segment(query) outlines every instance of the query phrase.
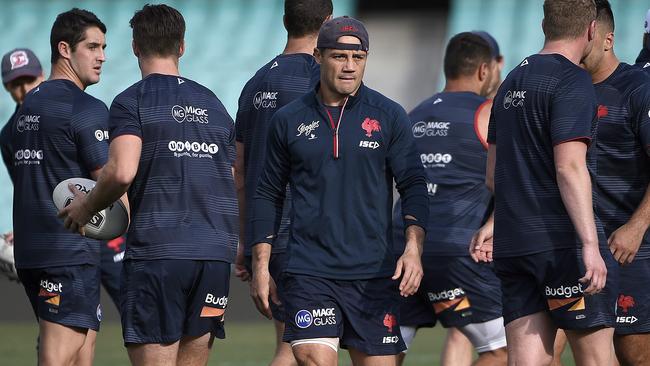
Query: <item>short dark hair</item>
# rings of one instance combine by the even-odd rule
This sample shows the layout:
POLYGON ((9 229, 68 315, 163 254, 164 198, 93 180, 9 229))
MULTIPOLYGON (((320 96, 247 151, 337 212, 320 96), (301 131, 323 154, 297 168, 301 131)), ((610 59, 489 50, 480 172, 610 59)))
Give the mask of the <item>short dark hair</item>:
POLYGON ((457 79, 462 76, 469 76, 473 74, 482 63, 489 63, 493 60, 490 45, 479 35, 469 32, 462 32, 452 37, 449 41, 445 52, 444 63, 444 71, 446 79, 457 79))
POLYGON ((142 9, 137 11, 131 19, 129 23, 133 31, 133 39, 142 56, 180 56, 179 51, 180 46, 184 39, 185 27, 185 22, 181 13, 177 10, 169 6, 162 4, 156 5, 146 4, 142 9))
POLYGON ((105 35, 107 27, 97 17, 94 13, 83 9, 74 8, 58 15, 52 27, 50 36, 51 54, 51 62, 54 63, 60 58, 58 47, 59 42, 63 41, 69 44, 73 52, 77 45, 85 39, 85 32, 88 28, 95 27, 99 28, 105 35))
POLYGON ((543 7, 544 13, 543 29, 546 39, 550 41, 566 39, 575 39, 582 35, 592 21, 596 20, 596 8, 594 0, 545 0, 543 7))
POLYGON ((331 0, 285 0, 284 9, 284 17, 285 27, 290 37, 300 37, 312 34, 316 34, 327 17, 333 14, 333 6, 331 0))
POLYGON ((613 32, 615 28, 615 25, 613 13, 611 6, 608 0, 596 0, 595 3, 596 3, 597 15, 596 19, 599 24, 605 26, 607 32, 613 32))

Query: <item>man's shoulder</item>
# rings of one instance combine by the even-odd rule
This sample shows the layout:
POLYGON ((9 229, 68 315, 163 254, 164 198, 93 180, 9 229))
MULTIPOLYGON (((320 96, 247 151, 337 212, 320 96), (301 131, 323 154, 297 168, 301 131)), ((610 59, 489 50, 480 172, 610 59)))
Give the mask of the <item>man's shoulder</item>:
POLYGON ((310 92, 288 103, 280 108, 274 115, 274 119, 284 119, 289 118, 293 115, 298 113, 302 113, 307 110, 314 109, 315 111, 314 93, 310 92))
POLYGON ((375 108, 380 111, 392 117, 398 117, 396 116, 406 115, 406 111, 404 109, 400 104, 379 92, 364 85, 362 88, 365 88, 362 103, 364 103, 366 107, 375 108))

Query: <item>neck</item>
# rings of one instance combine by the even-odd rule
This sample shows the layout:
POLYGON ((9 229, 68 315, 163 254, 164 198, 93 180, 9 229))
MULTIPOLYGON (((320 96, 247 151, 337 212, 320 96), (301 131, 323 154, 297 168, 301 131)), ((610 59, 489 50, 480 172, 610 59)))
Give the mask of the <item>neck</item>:
POLYGON ((179 76, 178 59, 177 57, 139 57, 138 61, 141 71, 142 79, 153 73, 166 75, 179 76))
POLYGON ((443 92, 472 92, 478 95, 482 94, 481 93, 481 85, 474 80, 466 78, 461 78, 457 79, 447 79, 443 92))
POLYGON ((74 71, 68 61, 64 59, 59 59, 52 65, 52 69, 49 80, 55 80, 59 79, 72 81, 74 84, 82 90, 85 90, 86 87, 74 71))
POLYGON ((320 97, 321 101, 324 105, 334 107, 339 106, 343 106, 347 97, 356 95, 360 87, 350 94, 346 95, 337 93, 337 92, 323 88, 322 83, 318 91, 318 96, 320 97))
POLYGON ((283 50, 282 54, 292 54, 303 53, 312 55, 317 43, 317 34, 312 34, 301 37, 293 37, 289 36, 284 50, 283 50))
POLYGON ((561 40, 545 41, 543 49, 538 54, 559 54, 563 56, 578 66, 583 57, 585 48, 581 39, 576 39, 574 40, 561 40))
POLYGON ((599 68, 592 73, 592 83, 596 84, 601 82, 608 78, 616 69, 620 63, 613 51, 609 51, 603 58, 599 64, 599 68))

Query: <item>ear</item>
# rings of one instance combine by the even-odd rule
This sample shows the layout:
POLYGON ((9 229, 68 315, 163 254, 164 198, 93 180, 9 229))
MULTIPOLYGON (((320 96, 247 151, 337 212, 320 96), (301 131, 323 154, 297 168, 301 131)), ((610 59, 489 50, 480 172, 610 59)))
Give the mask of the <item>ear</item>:
POLYGON ((482 82, 486 80, 490 70, 489 71, 489 67, 490 67, 488 63, 481 63, 478 69, 477 75, 480 82, 481 81, 482 82))
POLYGON ((68 43, 64 41, 60 41, 57 46, 60 56, 66 59, 70 59, 72 51, 71 48, 68 43))
POLYGON ((185 39, 181 40, 179 48, 179 52, 178 56, 179 58, 183 56, 185 49, 185 45, 184 40, 185 39))
POLYGON ((287 19, 286 15, 283 15, 283 25, 286 31, 287 29, 288 31, 287 24, 287 19))
POLYGON ((588 41, 592 41, 594 39, 596 30, 596 22, 594 19, 590 24, 588 30, 588 41))
POLYGON ((314 48, 313 55, 317 62, 317 63, 321 64, 322 62, 322 55, 319 49, 318 48, 314 48))
POLYGON ((604 49, 605 51, 609 51, 613 49, 614 47, 614 39, 615 37, 613 32, 609 32, 605 35, 604 44, 604 49))

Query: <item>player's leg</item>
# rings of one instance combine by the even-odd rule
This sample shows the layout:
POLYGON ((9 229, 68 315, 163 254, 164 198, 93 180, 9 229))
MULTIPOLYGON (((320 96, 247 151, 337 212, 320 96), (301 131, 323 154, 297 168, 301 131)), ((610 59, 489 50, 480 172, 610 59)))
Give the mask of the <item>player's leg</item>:
POLYGON ((553 345, 557 329, 549 315, 544 311, 529 315, 513 320, 506 325, 506 330, 508 361, 508 365, 549 365, 553 359, 553 345))
POLYGON ((74 366, 91 366, 93 365, 95 346, 96 342, 97 332, 93 330, 88 330, 83 346, 77 354, 76 358, 73 363, 74 366))
POLYGON ((478 359, 472 365, 507 365, 506 335, 502 316, 495 319, 480 323, 472 323, 459 328, 459 329, 469 340, 479 355, 478 359))
MULTIPOLYGON (((400 332, 406 349, 398 354, 397 359, 398 365, 402 365, 407 355, 407 352, 416 335, 418 329, 424 327, 435 327, 436 320, 430 305, 425 298, 427 291, 421 282, 420 290, 417 294, 406 297, 400 297, 400 306, 399 310, 400 314, 399 320, 400 324, 400 332)), ((427 276, 426 267, 425 269, 425 277, 427 276)))
POLYGON ((120 276, 122 268, 122 262, 125 246, 125 241, 124 237, 119 237, 113 240, 101 243, 100 249, 101 265, 100 263, 101 273, 101 282, 104 288, 119 311, 120 276))
POLYGON ((78 353, 82 348, 84 344, 88 329, 74 328, 41 319, 39 322, 39 349, 38 364, 41 366, 71 365, 77 358, 78 353))
POLYGON ((338 361, 337 353, 339 338, 313 338, 311 339, 302 339, 291 342, 292 351, 298 365, 303 366, 327 366, 336 365, 338 361))
POLYGON ((298 364, 293 354, 292 348, 290 344, 286 342, 283 342, 282 338, 284 333, 285 326, 284 322, 281 322, 277 320, 274 320, 274 324, 276 335, 276 348, 273 360, 271 361, 270 366, 294 366, 298 364))
POLYGON ((577 366, 586 365, 612 365, 614 361, 614 356, 611 344, 614 332, 614 328, 601 328, 590 330, 565 330, 569 343, 572 349, 575 361, 577 366))
POLYGON ((350 357, 354 366, 397 366, 397 355, 369 355, 350 347, 349 351, 350 357))
POLYGON ((447 332, 441 356, 441 366, 468 366, 472 364, 473 354, 473 346, 469 339, 456 327, 447 328, 447 332))
POLYGON ((650 317, 650 292, 647 285, 650 281, 650 259, 636 258, 632 263, 620 268, 620 287, 617 302, 617 313, 614 343, 617 358, 623 366, 632 365, 650 365, 650 317))
POLYGON ((178 353, 179 342, 172 342, 174 343, 162 344, 151 343, 145 344, 136 344, 132 343, 127 345, 127 350, 130 362, 134 366, 175 366, 178 353))
POLYGON ((177 365, 190 366, 202 366, 207 364, 211 348, 215 337, 209 333, 196 337, 182 337, 179 343, 179 349, 177 357, 177 365))
POLYGON ((554 345, 554 349, 553 360, 551 366, 563 366, 561 359, 563 353, 566 347, 568 341, 565 333, 562 329, 558 329, 555 340, 554 345))

